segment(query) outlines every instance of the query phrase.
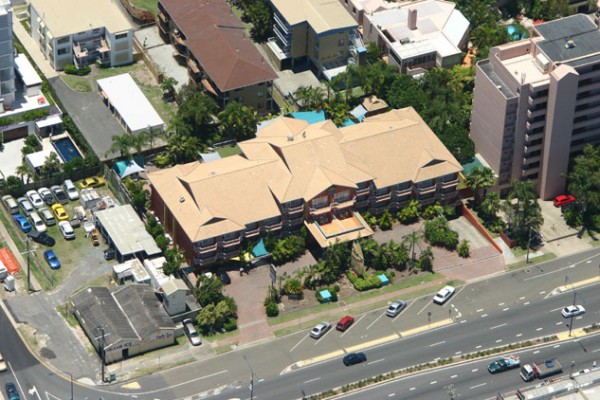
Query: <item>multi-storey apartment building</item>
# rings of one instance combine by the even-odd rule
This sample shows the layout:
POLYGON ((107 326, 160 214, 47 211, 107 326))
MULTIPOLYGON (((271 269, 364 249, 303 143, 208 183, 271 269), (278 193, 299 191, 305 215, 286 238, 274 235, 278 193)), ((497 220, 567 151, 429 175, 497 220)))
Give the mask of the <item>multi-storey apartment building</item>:
POLYGON ((300 68, 310 68, 318 76, 329 80, 339 73, 344 72, 348 64, 360 64, 364 62, 366 55, 366 49, 357 31, 358 25, 338 2, 327 0, 271 0, 274 13, 274 25, 273 29, 275 36, 269 39, 268 44, 270 51, 270 57, 279 69, 300 68))
POLYGON ((81 1, 77 0, 30 0, 30 16, 31 36, 39 46, 41 51, 55 70, 62 70, 67 65, 74 65, 79 67, 97 62, 109 66, 118 66, 133 63, 133 31, 128 20, 112 0, 81 1))
POLYGON ((586 15, 580 14, 534 26, 530 38, 492 48, 489 59, 477 63, 471 126, 471 137, 475 143, 476 149, 498 176, 498 188, 503 195, 510 189, 512 180, 532 180, 543 200, 564 193, 566 183, 564 175, 568 169, 569 161, 589 143, 600 144, 600 30, 586 15))
POLYGON ((393 2, 382 0, 340 0, 340 2, 351 14, 362 27, 363 41, 376 43, 381 50, 387 57, 389 63, 398 66, 402 73, 417 74, 434 67, 449 67, 461 63, 469 37, 469 22, 452 2, 440 0, 420 0, 393 2))
POLYGON ((179 61, 187 66, 190 80, 209 95, 213 96, 222 108, 230 101, 236 101, 254 109, 261 115, 273 110, 272 82, 278 75, 262 57, 250 39, 246 37, 243 24, 233 13, 225 0, 160 0, 158 4, 158 17, 157 24, 161 35, 166 42, 172 43, 179 61))
POLYGON ((330 121, 309 124, 305 121, 281 117, 257 132, 256 138, 239 143, 242 154, 207 163, 193 162, 149 174, 153 210, 175 242, 185 252, 188 263, 202 267, 239 255, 243 239, 257 240, 269 232, 274 235, 286 235, 306 226, 313 241, 324 248, 338 240, 345 241, 368 236, 373 233, 360 215, 361 210, 379 214, 388 208, 394 212, 414 199, 426 205, 439 201, 445 204, 454 204, 457 199, 458 172, 463 168, 411 107, 368 117, 360 124, 339 128, 330 121))
POLYGON ((15 85, 13 35, 12 30, 12 12, 10 0, 0 0, 0 112, 4 111, 4 106, 10 106, 13 102, 15 98, 15 85))

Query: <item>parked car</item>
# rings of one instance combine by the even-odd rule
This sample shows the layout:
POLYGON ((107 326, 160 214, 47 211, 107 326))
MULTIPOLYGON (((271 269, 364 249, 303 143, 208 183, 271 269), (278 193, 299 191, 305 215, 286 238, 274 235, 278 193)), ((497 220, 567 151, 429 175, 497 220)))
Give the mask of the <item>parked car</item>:
POLYGON ((7 366, 6 362, 3 357, 1 353, 0 354, 0 372, 4 372, 7 371, 7 366))
POLYGON ((32 227, 37 231, 40 232, 45 232, 47 228, 44 222, 38 213, 34 211, 34 212, 29 215, 29 218, 31 222, 32 227))
POLYGON ((26 195, 29 200, 36 209, 38 209, 44 205, 44 201, 37 191, 35 190, 30 190, 26 192, 26 195))
POLYGON ((99 246, 100 243, 99 238, 99 234, 97 230, 95 228, 94 230, 90 232, 90 239, 94 247, 99 246))
POLYGON ((340 319, 337 324, 336 327, 337 330, 343 332, 347 330, 354 322, 354 318, 351 316, 347 315, 340 319))
POLYGON ((313 338, 318 339, 324 335, 331 327, 331 324, 327 322, 323 322, 318 324, 311 330, 309 335, 313 338))
POLYGON ((61 233, 65 239, 70 240, 75 238, 75 233, 69 221, 60 221, 58 225, 61 232, 61 233))
POLYGON ((61 266, 60 262, 53 250, 47 250, 43 253, 46 261, 52 270, 53 269, 59 269, 61 266))
POLYGON ((55 204, 51 206, 53 212, 55 216, 58 221, 66 221, 70 218, 69 217, 64 207, 60 204, 55 204))
POLYGON ((63 188, 67 195, 70 200, 75 200, 79 199, 79 194, 77 189, 73 183, 70 179, 68 179, 63 182, 63 188))
POLYGON ((17 214, 13 215, 13 220, 21 230, 22 232, 26 233, 32 230, 32 227, 28 220, 21 214, 17 214))
POLYGON ((54 185, 50 187, 50 189, 52 193, 60 204, 67 204, 69 200, 67 196, 60 186, 56 185, 54 185))
POLYGON ((14 198, 10 195, 5 195, 3 196, 2 197, 2 202, 9 213, 14 215, 15 214, 19 213, 19 209, 18 204, 14 198))
POLYGON ((56 220, 52 212, 48 208, 44 207, 38 210, 39 215, 47 226, 51 226, 56 224, 56 220))
POLYGON ((93 188, 97 187, 102 186, 106 183, 105 179, 101 177, 91 177, 81 180, 78 184, 78 185, 80 189, 93 188))
POLYGON ((193 346, 196 346, 202 344, 202 340, 195 327, 192 321, 192 319, 188 318, 183 320, 183 322, 184 330, 190 341, 193 346))
POLYGON ((392 317, 392 318, 397 316, 406 306, 406 302, 402 301, 403 300, 399 300, 397 301, 396 301, 391 304, 390 305, 386 311, 387 316, 392 317))
POLYGON ((563 317, 568 318, 574 317, 585 313, 585 311, 586 311, 584 307, 580 305, 571 305, 566 307, 561 310, 561 315, 562 313, 563 317))
POLYGON ((20 400, 20 397, 17 389, 14 383, 10 382, 5 384, 5 389, 9 399, 6 400, 20 400))
POLYGON ((35 211, 35 209, 31 203, 27 198, 23 197, 18 197, 17 202, 21 211, 24 215, 28 215, 35 211))
POLYGON ((116 253, 115 249, 109 247, 103 252, 105 260, 111 260, 116 258, 116 253))
POLYGON ((555 207, 562 207, 575 202, 575 197, 571 195, 558 195, 560 196, 556 196, 553 203, 555 207))
POLYGON ((345 366, 349 366, 361 363, 366 361, 367 359, 365 354, 361 352, 357 352, 359 353, 350 353, 343 357, 343 363, 345 366))
POLYGON ((455 288, 451 286, 446 286, 443 288, 434 296, 433 301, 434 303, 442 305, 443 304, 455 293, 455 288))
POLYGON ((51 247, 55 245, 55 239, 47 234, 46 232, 39 232, 35 230, 32 230, 27 234, 34 242, 42 244, 51 247))
POLYGON ((55 203, 56 203, 56 199, 53 195, 51 191, 46 187, 38 188, 38 192, 41 197, 46 204, 46 205, 50 206, 55 203))

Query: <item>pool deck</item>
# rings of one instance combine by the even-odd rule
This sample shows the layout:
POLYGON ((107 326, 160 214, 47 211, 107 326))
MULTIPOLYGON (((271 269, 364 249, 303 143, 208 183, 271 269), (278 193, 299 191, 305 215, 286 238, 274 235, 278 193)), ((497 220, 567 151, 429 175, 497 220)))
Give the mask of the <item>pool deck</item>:
POLYGON ((63 162, 65 162, 59 152, 58 153, 52 143, 53 141, 65 138, 69 138, 74 146, 80 154, 82 158, 84 158, 84 154, 67 131, 63 132, 63 133, 49 137, 42 138, 42 146, 43 150, 49 150, 55 152, 63 162))

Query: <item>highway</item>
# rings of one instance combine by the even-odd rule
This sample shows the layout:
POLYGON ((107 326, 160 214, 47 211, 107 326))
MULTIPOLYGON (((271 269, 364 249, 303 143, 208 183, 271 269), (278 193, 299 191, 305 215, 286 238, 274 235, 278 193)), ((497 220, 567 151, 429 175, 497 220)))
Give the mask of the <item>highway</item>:
MULTIPOLYGON (((409 366, 449 357, 458 360, 461 355, 528 339, 568 331, 567 322, 560 314, 560 309, 575 300, 586 307, 587 313, 575 319, 574 328, 600 321, 600 295, 596 283, 574 288, 573 283, 597 277, 600 272, 598 249, 511 272, 460 287, 454 297, 443 306, 432 304, 430 295, 411 300, 407 308, 395 319, 386 318, 384 308, 356 316, 357 322, 345 333, 331 331, 319 340, 310 339, 305 331, 253 346, 237 349, 209 359, 167 370, 124 384, 90 387, 74 384, 75 399, 116 399, 129 398, 165 400, 208 397, 216 399, 249 398, 250 369, 254 377, 254 399, 296 399, 349 383, 409 366), (383 337, 389 337, 390 341, 363 350, 368 358, 368 363, 344 368, 340 358, 353 347, 367 344, 383 337), (434 324, 447 319, 449 325, 427 330, 428 323, 434 324), (408 331, 421 326, 424 332, 407 336, 408 331), (558 287, 567 285, 563 294, 551 293, 558 287), (333 353, 313 363, 308 360, 333 353)), ((70 383, 68 377, 55 375, 30 355, 4 316, 0 312, 0 334, 3 338, 1 350, 10 363, 11 371, 0 375, 2 386, 9 379, 19 384, 24 399, 48 399, 61 400, 70 398, 70 383)), ((484 374, 466 374, 462 371, 453 382, 457 390, 475 396, 487 396, 495 390, 510 390, 516 383, 508 379, 514 371, 494 376, 492 385, 484 363, 476 369, 484 374)), ((414 387, 409 398, 433 398, 455 373, 430 380, 431 374, 443 373, 432 371, 399 381, 414 387), (441 384, 422 385, 435 380, 441 384)), ((574 359, 578 364, 593 360, 595 340, 586 338, 580 342, 588 349, 589 359, 574 359)), ((403 390, 392 388, 385 396, 403 390)))

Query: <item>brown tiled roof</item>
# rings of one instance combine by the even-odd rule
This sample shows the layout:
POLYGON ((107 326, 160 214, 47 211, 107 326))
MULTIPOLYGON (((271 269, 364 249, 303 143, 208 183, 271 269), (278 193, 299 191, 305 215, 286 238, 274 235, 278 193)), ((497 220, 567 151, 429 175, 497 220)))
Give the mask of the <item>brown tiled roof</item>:
POLYGON ((232 12, 225 0, 160 0, 161 3, 185 37, 185 43, 190 51, 198 61, 205 72, 218 87, 221 92, 227 91, 273 80, 278 76, 263 58, 255 47, 250 39, 245 37, 244 27, 239 19, 232 12))

